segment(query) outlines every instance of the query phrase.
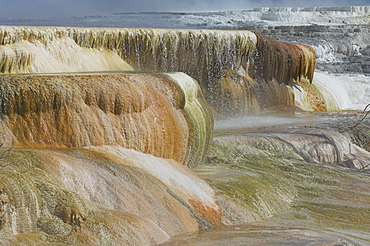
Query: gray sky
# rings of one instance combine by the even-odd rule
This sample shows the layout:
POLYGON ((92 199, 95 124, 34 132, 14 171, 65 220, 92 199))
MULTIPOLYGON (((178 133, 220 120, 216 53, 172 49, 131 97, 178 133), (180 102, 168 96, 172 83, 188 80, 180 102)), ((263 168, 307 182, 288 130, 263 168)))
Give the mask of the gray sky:
POLYGON ((158 11, 197 11, 220 10, 249 9, 257 7, 271 7, 284 6, 301 7, 324 6, 339 6, 370 5, 370 0, 0 0, 0 18, 34 18, 53 17, 76 16, 82 16, 100 14, 107 14, 127 12, 158 11))

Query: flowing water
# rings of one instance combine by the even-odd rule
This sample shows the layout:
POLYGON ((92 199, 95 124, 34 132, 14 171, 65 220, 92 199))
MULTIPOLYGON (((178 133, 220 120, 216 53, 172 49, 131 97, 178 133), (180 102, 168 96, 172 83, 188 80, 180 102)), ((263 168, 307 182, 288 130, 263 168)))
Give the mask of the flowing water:
MULTIPOLYGON (((33 25, 104 26, 99 28, 0 26, 0 139, 3 149, 0 159, 0 245, 8 245, 226 245, 370 245, 370 239, 370 146, 370 122, 368 116, 356 128, 351 127, 365 114, 360 112, 370 101, 370 56, 368 18, 369 6, 341 8, 264 8, 255 10, 205 13, 135 13, 47 20, 29 20, 33 25), (316 62, 322 71, 315 71, 316 62), (278 41, 269 36, 292 43, 278 41)), ((2 24, 21 25, 23 20, 0 20, 2 24)))

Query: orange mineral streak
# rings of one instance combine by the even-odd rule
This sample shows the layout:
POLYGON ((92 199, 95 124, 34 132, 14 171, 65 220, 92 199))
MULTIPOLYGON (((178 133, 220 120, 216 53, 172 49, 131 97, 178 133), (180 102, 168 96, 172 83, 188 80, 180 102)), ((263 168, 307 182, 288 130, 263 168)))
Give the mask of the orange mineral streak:
MULTIPOLYGON (((3 120, 14 136, 13 142, 19 147, 75 147, 109 145, 117 145, 150 154, 183 162, 187 154, 187 147, 189 132, 187 123, 182 111, 184 104, 184 94, 176 86, 163 76, 150 74, 113 74, 109 75, 76 75, 72 76, 64 75, 36 76, 0 76, 1 112, 3 120)), ((7 135, 2 137, 7 140, 7 135)))
POLYGON ((320 112, 327 112, 328 110, 328 108, 324 99, 324 97, 320 91, 312 84, 308 83, 304 83, 303 81, 297 84, 302 87, 307 94, 308 97, 313 111, 320 112))
POLYGON ((222 224, 221 220, 222 214, 222 212, 218 209, 212 208, 208 206, 205 206, 202 202, 195 199, 189 199, 188 201, 197 213, 199 214, 209 222, 212 226, 217 227, 221 226, 222 224))

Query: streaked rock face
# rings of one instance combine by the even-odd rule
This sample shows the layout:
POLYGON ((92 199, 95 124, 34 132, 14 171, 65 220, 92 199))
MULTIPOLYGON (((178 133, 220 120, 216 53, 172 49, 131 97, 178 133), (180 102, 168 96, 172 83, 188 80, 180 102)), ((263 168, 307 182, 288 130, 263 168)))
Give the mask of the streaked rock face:
POLYGON ((70 76, 66 75, 50 76, 1 76, 1 105, 3 129, 2 142, 19 147, 76 147, 108 145, 117 145, 160 157, 172 159, 191 165, 196 165, 203 157, 209 143, 213 123, 206 104, 201 98, 200 90, 193 80, 184 74, 172 75, 138 74, 115 74, 113 75, 80 75, 70 76))
POLYGON ((276 148, 283 152, 285 147, 292 148, 294 152, 308 163, 324 164, 334 166, 340 166, 348 168, 360 170, 368 167, 367 165, 370 160, 370 156, 369 152, 350 142, 345 136, 340 133, 328 130, 312 129, 306 128, 308 129, 300 129, 288 130, 285 132, 281 129, 277 129, 270 132, 257 134, 246 137, 236 138, 231 138, 227 139, 236 143, 239 141, 244 144, 250 146, 251 149, 261 146, 264 148, 276 148))

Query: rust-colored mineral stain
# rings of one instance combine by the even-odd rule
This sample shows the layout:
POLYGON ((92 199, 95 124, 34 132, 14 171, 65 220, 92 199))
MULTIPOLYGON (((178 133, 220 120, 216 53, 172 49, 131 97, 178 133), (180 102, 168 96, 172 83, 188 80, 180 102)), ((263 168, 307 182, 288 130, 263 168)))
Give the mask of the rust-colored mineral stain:
MULTIPOLYGON (((144 29, 110 29, 78 28, 51 28, 43 27, 25 30, 21 27, 4 28, 3 44, 15 45, 22 41, 31 42, 39 41, 41 45, 35 52, 42 50, 56 39, 62 41, 56 48, 64 47, 67 43, 83 50, 86 48, 98 51, 107 51, 121 60, 130 64, 138 71, 165 72, 184 72, 198 81, 207 100, 219 114, 242 114, 259 112, 263 108, 282 105, 292 105, 291 101, 287 101, 289 92, 282 88, 277 88, 274 81, 281 85, 290 84, 304 78, 312 82, 314 72, 316 64, 316 54, 310 46, 281 42, 258 33, 247 31, 184 30, 144 29), (241 83, 232 75, 224 76, 225 70, 236 72, 240 68, 247 71, 241 83), (250 95, 256 89, 258 95, 250 95)), ((125 112, 140 111, 151 103, 144 95, 132 93, 113 97, 109 94, 115 94, 117 86, 110 82, 112 91, 97 94, 93 91, 86 90, 85 104, 90 105, 98 105, 105 113, 112 112, 119 114, 125 112)), ((14 55, 3 56, 3 66, 0 70, 5 73, 30 72, 34 71, 35 61, 26 59, 30 54, 22 52, 17 52, 26 57, 18 57, 14 55)), ((140 83, 136 83, 137 78, 132 78, 129 86, 134 90, 140 90, 140 83)), ((175 107, 181 106, 182 99, 174 94, 171 99, 175 107)), ((60 66, 54 65, 47 72, 60 72, 60 66)), ((65 71, 75 71, 75 67, 69 64, 65 71)), ((60 106, 60 99, 54 101, 55 106, 60 106)), ((114 67, 106 68, 110 71, 114 67)))
POLYGON ((222 225, 221 221, 221 217, 222 213, 220 210, 204 205, 201 201, 194 199, 189 199, 188 201, 197 213, 207 220, 210 223, 215 227, 218 227, 222 225))
POLYGON ((182 162, 187 154, 188 126, 179 106, 178 92, 179 88, 168 86, 168 81, 163 77, 150 74, 113 74, 109 75, 79 75, 69 76, 65 75, 35 76, 1 76, 0 81, 2 89, 2 111, 4 115, 4 121, 16 137, 17 147, 81 147, 91 145, 118 145, 161 157, 173 159, 182 162), (163 92, 162 86, 171 91, 163 92))

